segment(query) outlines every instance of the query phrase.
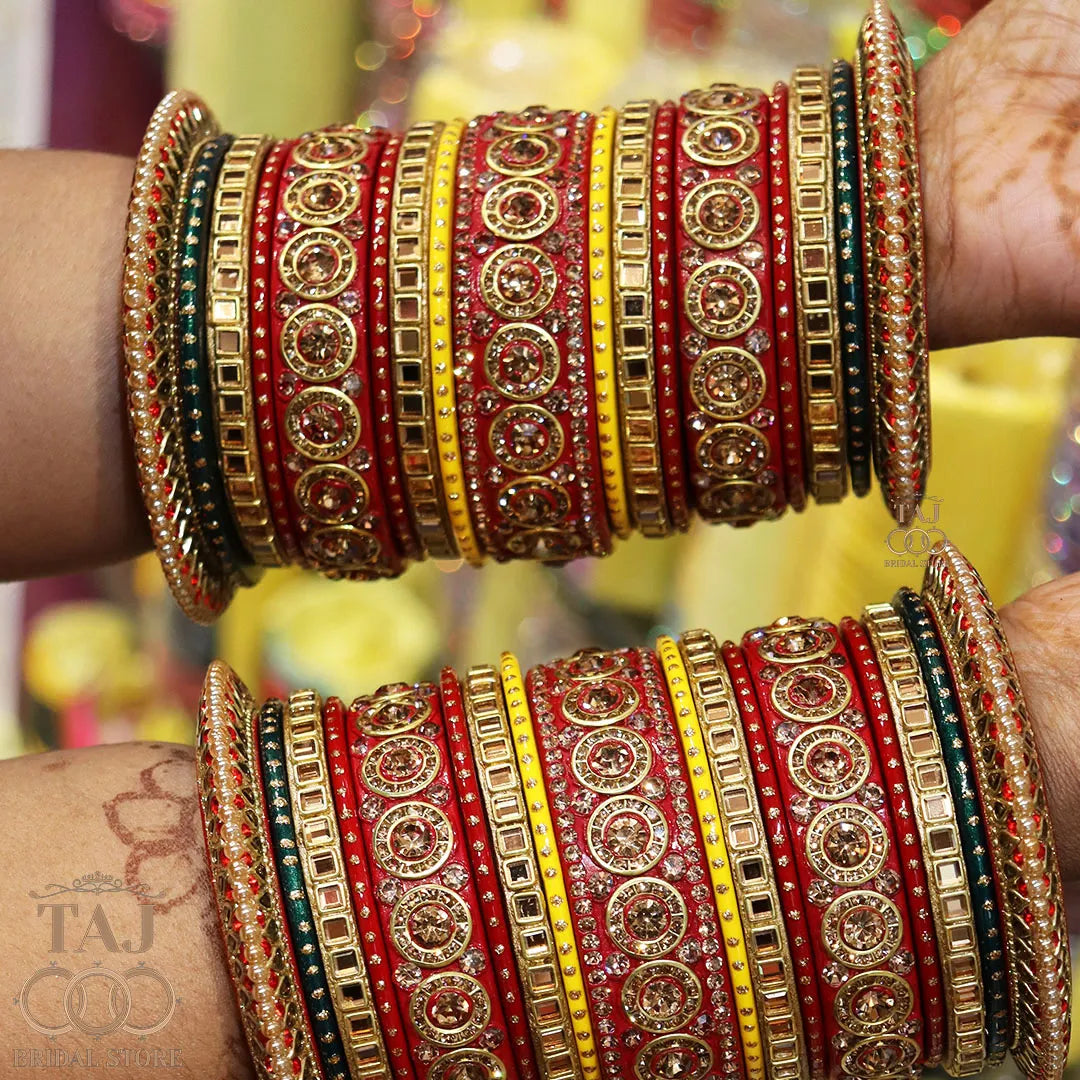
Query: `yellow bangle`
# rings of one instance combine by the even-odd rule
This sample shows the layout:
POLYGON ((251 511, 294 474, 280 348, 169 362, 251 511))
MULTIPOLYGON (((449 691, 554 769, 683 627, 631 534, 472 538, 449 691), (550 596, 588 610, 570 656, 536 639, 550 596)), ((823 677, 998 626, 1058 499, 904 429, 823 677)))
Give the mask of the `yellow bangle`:
POLYGON ((588 253, 590 312, 593 371, 602 476, 610 522, 614 533, 621 538, 629 536, 631 528, 623 467, 615 369, 613 293, 611 270, 612 246, 611 208, 614 136, 617 116, 616 110, 609 107, 602 110, 596 117, 591 149, 590 174, 588 253))
POLYGON ((464 120, 457 120, 446 124, 441 134, 436 155, 429 241, 428 287, 429 291, 430 345, 437 450, 448 514, 462 557, 472 565, 480 565, 484 561, 471 521, 462 464, 455 395, 451 316, 451 288, 450 271, 456 166, 464 120))
POLYGON ((676 641, 668 635, 657 640, 657 648, 673 704, 675 723, 691 777, 691 791, 703 837, 705 852, 714 895, 724 929, 723 943, 735 996, 740 1034, 749 1080, 765 1080, 766 1075, 751 973, 735 887, 723 832, 718 827, 720 815, 709 766, 706 744, 701 731, 688 677, 676 641))
POLYGON ((549 917, 559 958, 559 973, 570 1011, 570 1017, 584 1080, 598 1080, 600 1073, 596 1046, 577 944, 570 918, 569 896, 558 851, 554 845, 555 831, 539 756, 539 751, 519 663, 511 652, 502 653, 500 668, 503 690, 522 782, 526 796, 526 806, 548 906, 549 917))

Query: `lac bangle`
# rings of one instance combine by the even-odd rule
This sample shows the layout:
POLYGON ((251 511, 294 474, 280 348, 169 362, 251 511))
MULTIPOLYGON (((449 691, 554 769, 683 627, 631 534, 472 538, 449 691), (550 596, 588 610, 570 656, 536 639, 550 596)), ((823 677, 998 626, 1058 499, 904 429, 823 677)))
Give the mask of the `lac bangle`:
POLYGON ((676 729, 690 777, 689 786, 703 843, 703 851, 722 928, 721 934, 731 973, 731 980, 746 1073, 750 1080, 763 1080, 766 1074, 763 1044, 754 995, 753 972, 741 915, 735 876, 723 829, 716 829, 719 808, 695 705, 682 659, 675 640, 666 636, 658 639, 657 650, 667 683, 676 729))
POLYGON ((666 499, 672 525, 684 533, 689 527, 690 515, 687 498, 687 482, 680 395, 676 286, 677 282, 674 186, 674 135, 677 107, 669 101, 659 108, 656 115, 652 157, 652 223, 651 236, 654 345, 659 436, 666 499))
POLYGON ((414 531, 406 500, 401 460, 398 453, 391 367, 389 243, 394 183, 401 144, 400 136, 391 135, 384 146, 376 172, 369 246, 370 278, 367 301, 370 309, 369 338, 374 415, 374 436, 377 447, 376 458, 387 501, 389 519, 397 547, 406 561, 419 561, 425 557, 414 531))
POLYGON ((1060 874, 1036 745, 1014 662, 994 608, 976 571, 948 542, 928 562, 922 591, 948 658, 977 778, 979 795, 988 832, 999 904, 1006 917, 1003 921, 1006 960, 1008 965, 1014 1061, 1031 1077, 1058 1078, 1063 1073, 1070 1033, 1071 971, 1060 874))
POLYGON ((204 143, 195 158, 181 200, 183 215, 178 236, 178 286, 175 292, 180 411, 184 455, 200 531, 227 579, 256 581, 259 576, 236 531, 228 508, 218 459, 213 420, 213 408, 202 323, 206 300, 206 266, 209 244, 210 215, 207 210, 225 152, 232 141, 229 136, 220 136, 204 143))
POLYGON ((696 509, 705 520, 745 524, 778 516, 785 506, 778 406, 771 261, 768 257, 767 100, 760 92, 721 84, 685 95, 679 107, 676 152, 682 389, 690 484, 696 509))
POLYGON ((434 169, 429 245, 428 269, 431 379, 434 404, 433 414, 438 447, 437 452, 448 516, 461 556, 472 565, 481 565, 483 558, 471 520, 461 455, 458 414, 455 395, 451 309, 452 235, 456 167, 464 121, 457 120, 445 125, 439 139, 434 169))
MULTIPOLYGON (((499 888, 505 902, 508 926, 529 1019, 536 1065, 543 1080, 580 1080, 581 1070, 570 1032, 570 1014, 558 971, 559 962, 542 886, 542 876, 530 835, 530 824, 498 672, 492 667, 473 667, 465 678, 464 703, 469 736, 477 765, 481 793, 492 836, 499 888)), ((522 1055, 522 1075, 532 1064, 522 1055)))
POLYGON ((137 157, 128 214, 122 281, 123 341, 128 412, 134 444, 139 484, 150 525, 153 542, 174 599, 184 612, 197 623, 211 623, 230 601, 235 585, 221 572, 197 530, 195 506, 182 454, 177 392, 177 359, 168 327, 176 204, 179 181, 196 145, 217 133, 217 124, 200 99, 185 92, 172 92, 156 107, 137 157))
POLYGON ((788 126, 789 92, 787 85, 779 81, 769 98, 769 171, 773 273, 775 297, 775 334, 779 380, 778 396, 782 435, 782 451, 787 499, 793 510, 802 511, 806 505, 806 484, 797 328, 796 323, 798 303, 794 277, 790 160, 788 126))
POLYGON ((252 384, 254 389, 254 406, 261 464, 273 523, 286 560, 291 566, 304 563, 290 510, 279 429, 275 409, 271 328, 274 231, 279 182, 292 142, 287 141, 274 144, 267 154, 258 183, 251 237, 250 303, 252 384))
POLYGON ((206 316, 208 359, 214 391, 214 419, 220 460, 228 504, 246 550, 259 566, 278 566, 284 564, 284 554, 272 520, 259 451, 259 436, 256 423, 251 360, 250 286, 251 224, 259 175, 270 144, 264 136, 236 136, 226 153, 214 192, 206 316))
MULTIPOLYGON (((284 744, 288 784, 294 827, 299 838, 298 851, 316 938, 330 994, 330 1003, 339 1024, 345 1059, 334 1069, 347 1078, 366 1077, 389 1080, 390 1066, 355 917, 334 801, 322 722, 322 702, 314 691, 301 691, 290 695, 284 718, 284 744)), ((326 1007, 326 998, 319 998, 323 1011, 326 1007)))
POLYGON ((481 906, 479 910, 484 913, 483 926, 494 965, 511 1047, 521 1080, 535 1080, 536 1072, 524 1002, 508 928, 509 922, 498 882, 498 873, 490 834, 482 811, 483 806, 474 758, 468 735, 461 684, 452 669, 447 666, 440 674, 440 698, 454 782, 481 906))
POLYGON ((715 639, 707 631, 697 630, 682 634, 679 647, 703 736, 703 753, 714 784, 718 809, 716 814, 726 838, 747 947, 752 962, 750 967, 769 1076, 781 1080, 802 1080, 810 1075, 798 991, 780 900, 773 874, 765 821, 755 792, 754 771, 747 748, 734 689, 715 639))
MULTIPOLYGON (((915 804, 942 959, 950 1043, 944 1064, 953 1075, 973 1075, 984 1068, 995 1043, 993 1014, 1004 1012, 1005 1024, 1008 1019, 1003 950, 996 912, 984 909, 988 900, 997 909, 989 854, 981 825, 981 810, 970 781, 971 765, 962 751, 963 737, 959 719, 942 695, 953 696, 930 618, 916 594, 906 590, 895 599, 905 618, 900 624, 920 666, 917 674, 906 675, 906 685, 914 697, 921 682, 930 713, 909 702, 896 712, 903 736, 901 747, 913 790, 918 794, 915 804), (911 617, 924 620, 920 627, 908 622, 906 596, 918 603, 910 611, 911 617), (984 932, 989 917, 995 922, 993 942, 984 932), (997 966, 999 984, 995 988, 991 965, 997 966)), ((863 612, 885 666, 888 662, 887 640, 904 645, 887 617, 892 608, 876 604, 863 612)))
POLYGON ((297 958, 298 984, 311 1027, 313 1046, 324 1080, 346 1080, 349 1068, 335 1010, 328 1005, 332 1001, 324 959, 314 925, 315 919, 305 886, 304 846, 299 843, 292 811, 293 804, 286 767, 283 731, 285 725, 284 710, 276 704, 261 711, 258 722, 259 762, 266 801, 270 843, 281 891, 281 903, 287 920, 291 944, 297 958))
POLYGON ((746 1000, 733 993, 734 971, 723 959, 719 940, 733 928, 720 921, 720 905, 730 909, 730 898, 712 899, 707 860, 694 814, 691 778, 683 757, 672 707, 655 653, 644 650, 586 653, 530 670, 527 682, 529 704, 534 716, 544 774, 555 812, 555 836, 570 885, 570 921, 582 946, 585 981, 599 1028, 601 1065, 605 1077, 661 1078, 679 1060, 693 1076, 710 1072, 737 1077, 743 1074, 735 1029, 746 1000))
POLYGON ((590 323, 591 369, 596 409, 600 466, 609 520, 613 534, 624 539, 629 536, 631 527, 624 471, 620 427, 619 395, 616 378, 617 359, 615 353, 612 263, 612 221, 614 137, 617 118, 616 110, 609 107, 600 111, 594 120, 589 162, 587 246, 588 316, 590 323))
POLYGON ((284 473, 292 515, 306 562, 330 576, 364 580, 398 574, 402 566, 386 514, 374 420, 368 349, 368 243, 375 175, 386 133, 339 127, 308 135, 293 145, 278 189, 272 283, 273 392, 284 451, 284 473))
POLYGON ((855 70, 867 288, 866 301, 872 349, 875 426, 873 453, 875 469, 889 508, 901 526, 909 523, 922 500, 930 464, 929 360, 926 321, 925 249, 916 125, 914 68, 904 37, 884 0, 875 0, 859 36, 855 70))
POLYGON ((590 1012, 578 943, 570 917, 570 897, 559 853, 553 846, 556 835, 551 805, 547 794, 539 747, 519 663, 512 653, 503 653, 500 664, 500 675, 518 767, 524 789, 531 837, 541 871, 548 916, 559 958, 557 971, 570 1012, 569 1018, 581 1074, 584 1080, 598 1080, 601 1074, 595 1030, 590 1012))
POLYGON ((514 1052, 508 1042, 502 1000, 484 927, 476 920, 482 912, 451 772, 452 764, 437 688, 427 683, 414 686, 394 684, 353 702, 349 709, 350 751, 365 846, 372 854, 373 895, 387 934, 388 954, 402 1013, 408 1017, 410 1052, 421 1080, 447 1080, 463 1062, 489 1078, 517 1080, 514 1052))
MULTIPOLYGON (((897 717, 902 709, 924 723, 931 722, 929 706, 917 672, 917 663, 909 644, 888 631, 896 630, 897 622, 881 621, 870 608, 863 613, 873 635, 873 647, 867 630, 857 620, 846 618, 839 624, 859 682, 884 779, 911 920, 913 946, 920 986, 924 1035, 924 1065, 928 1068, 941 1064, 944 1051, 945 1027, 945 996, 925 861, 943 854, 940 844, 945 834, 934 832, 932 839, 938 843, 929 859, 924 853, 928 850, 918 823, 923 819, 905 768, 908 746, 899 733, 897 717)), ((889 620, 896 620, 891 608, 885 605, 889 620)), ((935 861, 935 871, 944 863, 935 861)), ((944 778, 938 772, 931 779, 944 778)), ((951 874, 953 867, 943 866, 951 874)))
POLYGON ((657 104, 649 100, 629 103, 619 112, 615 127, 612 187, 612 281, 614 292, 614 353, 608 361, 615 366, 622 457, 625 469, 629 516, 637 530, 648 536, 665 536, 671 531, 664 486, 663 456, 661 451, 652 266, 652 163, 657 104))
MULTIPOLYGON (((201 813, 213 891, 244 1034, 258 1075, 265 1080, 322 1080, 298 983, 298 973, 284 917, 267 830, 267 813, 257 759, 257 721, 254 704, 245 687, 224 663, 214 662, 208 671, 200 704, 197 743, 197 771, 201 813)), ((280 710, 279 701, 263 707, 280 710)))
POLYGON ((906 900, 881 769, 851 664, 834 625, 787 620, 746 634, 742 643, 761 710, 763 732, 770 740, 804 894, 810 902, 806 909, 830 1044, 830 1071, 835 1074, 900 1073, 919 1067, 923 1056, 922 1010, 906 900), (881 998, 890 1003, 880 1024, 865 1022, 865 1002, 881 998))
POLYGON ((400 1080, 414 1080, 414 1074, 397 999, 391 987, 385 935, 373 906, 369 852, 364 846, 358 822, 358 806, 354 780, 349 765, 348 744, 345 728, 345 709, 339 698, 329 698, 323 706, 323 726, 328 767, 353 902, 353 909, 363 948, 363 955, 371 986, 371 997, 393 1074, 400 1080))
POLYGON ((841 343, 837 302, 838 274, 835 235, 832 147, 827 88, 824 73, 816 67, 798 67, 793 74, 789 95, 789 142, 791 157, 792 210, 794 219, 793 248, 798 320, 797 329, 808 487, 817 502, 838 502, 847 492, 847 479, 841 343))
POLYGON ((442 123, 415 123, 403 137, 393 187, 389 243, 391 345, 394 411, 407 506, 422 547, 431 558, 456 559, 459 554, 448 516, 439 463, 434 422, 434 401, 429 360, 430 336, 427 269, 431 222, 430 198, 438 141, 444 127, 442 123))
POLYGON ((872 464, 873 412, 869 388, 869 353, 866 334, 865 286, 863 269, 864 247, 861 214, 861 185, 859 169, 852 66, 846 60, 835 60, 832 65, 830 90, 835 198, 838 297, 848 460, 852 490, 861 497, 870 491, 872 464))
POLYGON ((775 765, 768 742, 761 734, 760 712, 750 675, 741 649, 728 641, 722 648, 723 661, 734 692, 763 815, 767 824, 767 833, 776 885, 781 899, 783 916, 791 949, 806 1041, 809 1073, 813 1080, 824 1080, 826 1074, 826 1044, 822 1006, 813 951, 811 947, 801 883, 797 874, 792 838, 787 827, 775 765))

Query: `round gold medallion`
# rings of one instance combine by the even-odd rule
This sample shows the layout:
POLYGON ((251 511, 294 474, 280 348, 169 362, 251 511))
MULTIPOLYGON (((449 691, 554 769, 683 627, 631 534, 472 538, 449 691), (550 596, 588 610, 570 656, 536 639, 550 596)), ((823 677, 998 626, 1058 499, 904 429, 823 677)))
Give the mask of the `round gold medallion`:
POLYGON ((562 426, 553 414, 540 406, 532 404, 519 404, 507 407, 497 417, 489 430, 488 438, 491 451, 500 463, 520 473, 530 473, 548 468, 562 456, 564 441, 562 426))
POLYGON ((746 479, 758 473, 769 462, 770 450, 768 441, 752 426, 740 423, 728 423, 713 428, 700 439, 696 447, 696 456, 701 469, 724 479, 746 479))
POLYGON ((849 730, 838 725, 827 724, 804 729, 795 739, 788 750, 788 771, 797 788, 812 796, 832 801, 848 798, 861 790, 870 774, 870 761, 866 746, 862 739, 849 730))
POLYGON ((288 318, 282 328, 280 336, 280 349, 282 357, 289 368, 309 382, 327 382, 340 376, 350 368, 356 359, 357 345, 354 324, 336 308, 325 304, 309 304, 296 309, 288 318))
POLYGON ((566 718, 576 724, 588 727, 597 727, 615 724, 631 716, 640 704, 640 697, 635 687, 625 679, 616 677, 600 682, 594 682, 571 689, 565 696, 562 703, 562 710, 566 718))
POLYGON ((497 314, 509 320, 526 320, 537 316, 549 306, 556 293, 558 276, 550 256, 536 246, 527 244, 514 244, 500 248, 489 256, 481 270, 480 287, 484 302, 497 314))
POLYGON ((481 206, 483 222, 494 235, 509 240, 528 240, 539 236, 555 224, 559 215, 559 199, 553 188, 544 181, 525 176, 519 176, 500 181, 487 190, 481 206))
POLYGON ((335 171, 318 171, 305 174, 292 181, 286 189, 284 197, 285 210, 290 216, 307 225, 331 225, 342 221, 356 210, 360 201, 360 187, 349 174, 335 171))
POLYGON ((352 281, 356 271, 356 254, 352 242, 342 234, 330 228, 313 228, 298 233, 288 240, 280 254, 278 264, 279 272, 283 285, 305 299, 319 300, 329 298, 343 291, 352 281))
POLYGON ((361 734, 379 737, 396 735, 413 730, 432 718, 432 702, 418 687, 407 684, 397 684, 381 688, 372 696, 355 700, 351 709, 355 716, 355 724, 361 734))
POLYGON ((758 652, 763 659, 776 663, 801 663, 827 658, 833 651, 836 644, 835 634, 827 625, 808 622, 800 619, 782 618, 770 626, 758 632, 758 652))
POLYGON ((472 919, 468 906, 458 894, 440 885, 421 885, 405 893, 395 905, 391 916, 390 927, 395 946, 407 960, 426 967, 442 967, 459 958, 468 947, 472 934, 472 919))
POLYGON ((857 1036, 876 1037, 893 1033, 910 1017, 913 1005, 913 997, 910 985, 900 976, 884 971, 872 971, 858 974, 843 984, 836 997, 834 1009, 838 1023, 857 1036))
POLYGON ((438 1046, 457 1046, 474 1040, 487 1028, 491 1015, 490 1001, 484 987, 475 979, 463 973, 447 972, 432 975, 418 986, 410 998, 409 1013, 413 1025, 420 1036, 438 1046))
POLYGON ((351 525, 340 525, 321 528, 311 533, 306 542, 307 553, 327 572, 346 573, 371 570, 381 554, 381 544, 373 534, 351 525))
POLYGON ((591 648, 580 650, 571 657, 558 665, 561 673, 570 678, 579 681, 594 681, 607 678, 625 669, 627 662, 625 657, 614 651, 591 648))
POLYGON ((759 317, 762 304, 761 286, 754 274, 741 264, 730 260, 722 259, 701 265, 691 275, 685 287, 685 311, 692 324, 706 336, 727 340, 745 333, 759 317))
POLYGON ((485 348, 484 368, 488 379, 504 396, 516 401, 531 401, 547 393, 554 385, 560 371, 560 359, 558 345, 549 333, 540 326, 526 323, 513 323, 502 326, 489 340, 485 348))
POLYGON ((389 873, 405 879, 415 879, 425 877, 437 871, 449 858, 453 850, 454 836, 449 820, 439 808, 429 803, 415 801, 390 807, 377 821, 373 831, 373 853, 380 866, 389 873))
POLYGON ((702 247, 714 250, 721 250, 739 246, 752 236, 760 224, 760 210, 757 199, 747 186, 736 180, 722 178, 708 180, 691 189, 684 199, 681 210, 683 227, 688 236, 702 247))
POLYGON ((773 683, 770 692, 771 705, 787 719, 808 722, 827 720, 839 715, 850 704, 852 697, 851 685, 845 677, 835 669, 825 664, 811 664, 784 671, 773 683))
POLYGON ((647 1040, 637 1056, 633 1067, 638 1080, 702 1080, 711 1070, 713 1063, 713 1054, 707 1043, 693 1036, 682 1034, 675 1034, 647 1040))
POLYGON ((530 528, 517 529, 506 540, 506 547, 514 556, 560 565, 579 554, 583 541, 579 535, 560 528, 530 528))
POLYGON ((889 839, 882 821, 870 810, 860 804, 845 802, 827 807, 818 813, 808 826, 805 838, 807 859, 814 870, 826 880, 839 886, 855 886, 870 880, 885 866, 889 851, 889 839))
POLYGON ((659 808, 649 800, 633 795, 620 795, 607 799, 591 813, 586 830, 590 854, 597 863, 612 873, 627 876, 644 873, 657 864, 668 848, 669 834, 667 822, 659 808))
POLYGON ((565 488, 543 476, 525 476, 505 484, 498 494, 497 501, 499 508, 508 521, 528 529, 549 529, 560 524, 571 511, 571 499, 565 488))
POLYGON ((712 484, 697 495, 698 511, 711 520, 733 522, 754 521, 764 518, 775 517, 776 496, 774 490, 765 484, 754 481, 734 480, 712 484))
POLYGON ((537 176, 553 168, 562 157, 562 144, 552 136, 541 130, 531 129, 527 131, 513 131, 494 140, 487 149, 486 160, 490 168, 498 172, 520 176, 537 176))
POLYGON ((709 415, 724 420, 734 420, 749 415, 762 404, 766 390, 766 379, 764 370, 758 359, 748 352, 733 346, 710 349, 695 361, 690 374, 690 391, 696 405, 709 415))
POLYGON ((869 1042, 859 1044, 846 1051, 842 1058, 842 1069, 848 1076, 871 1079, 910 1075, 920 1058, 920 1048, 913 1039, 887 1034, 875 1037, 869 1042))
POLYGON ((646 740, 638 733, 624 727, 606 727, 589 731, 578 740, 571 753, 571 768, 581 783, 592 790, 606 794, 622 794, 630 791, 648 775, 652 766, 652 752, 646 740))
POLYGON ((492 124, 494 130, 510 132, 524 132, 549 130, 561 125, 565 125, 572 119, 572 115, 564 111, 554 112, 542 106, 533 105, 514 113, 498 113, 492 124))
POLYGON ((674 886, 660 878, 640 877, 620 884, 612 893, 608 901, 605 917, 606 928, 613 941, 625 952, 631 955, 646 958, 660 957, 670 952, 681 942, 687 928, 688 914, 683 897, 674 886))
POLYGON ((373 794, 394 797, 402 797, 418 793, 428 786, 436 779, 442 766, 442 756, 438 746, 430 740, 416 735, 405 734, 378 742, 364 757, 360 769, 361 779, 373 794))
POLYGON ((369 495, 367 485, 361 476, 347 467, 335 464, 326 464, 311 467, 301 474, 296 483, 295 496, 302 511, 316 521, 329 525, 347 524, 360 516, 368 507, 369 495))
POLYGON ((719 166, 734 164, 750 157, 758 148, 760 140, 758 127, 739 116, 726 116, 704 117, 689 125, 683 133, 682 146, 687 155, 701 164, 719 166))
POLYGON ((879 893, 867 890, 856 890, 842 895, 833 901, 825 911, 822 921, 822 938, 829 953, 842 964, 859 969, 875 968, 887 962, 897 950, 902 942, 903 926, 899 911, 893 902, 879 893))
POLYGON ((293 149, 293 158, 296 162, 309 168, 322 169, 340 169, 361 161, 366 157, 369 146, 368 136, 362 131, 339 129, 310 135, 300 140, 293 149))
POLYGON ((702 991, 700 981, 690 969, 681 963, 663 960, 647 963, 633 969, 623 984, 621 998, 624 1011, 631 1023, 650 1032, 660 1034, 676 1031, 689 1023, 700 1010, 702 1003, 702 991))
POLYGON ((308 387, 294 397, 286 408, 285 425, 287 437, 294 448, 302 454, 316 461, 332 461, 343 457, 354 448, 361 434, 361 419, 354 402, 342 391, 329 387, 308 387))
POLYGON ((762 104, 764 97, 761 91, 753 88, 745 88, 734 84, 724 83, 715 83, 706 88, 694 89, 683 96, 682 102, 687 112, 703 115, 729 115, 747 111, 762 104))
POLYGON ((506 1070, 499 1058, 485 1050, 470 1048, 466 1048, 443 1055, 432 1064, 428 1073, 429 1080, 506 1080, 506 1070))

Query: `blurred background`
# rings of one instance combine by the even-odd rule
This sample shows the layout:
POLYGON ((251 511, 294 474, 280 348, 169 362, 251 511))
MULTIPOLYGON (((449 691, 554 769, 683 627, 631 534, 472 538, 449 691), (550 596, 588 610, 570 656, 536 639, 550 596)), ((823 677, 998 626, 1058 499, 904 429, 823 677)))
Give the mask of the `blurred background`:
MULTIPOLYGON (((923 516, 909 535, 894 530, 878 494, 747 530, 700 526, 682 538, 624 542, 610 559, 553 570, 530 565, 491 566, 482 574, 454 565, 421 564, 399 581, 348 585, 281 570, 241 596, 212 631, 191 626, 172 607, 154 557, 92 575, 0 586, 0 755, 134 738, 189 741, 202 671, 210 657, 223 656, 264 693, 305 684, 350 698, 386 681, 426 678, 448 661, 462 668, 513 647, 527 664, 587 645, 650 643, 657 633, 701 624, 729 637, 784 613, 840 617, 920 580, 926 548, 944 533, 979 566, 999 604, 1058 573, 1080 568, 1080 410, 1072 343, 1039 340, 940 354, 933 361, 935 463, 923 516)), ((540 103, 589 109, 641 96, 670 97, 717 79, 769 86, 799 63, 850 54, 865 4, 844 0, 247 0, 0 0, 0 146, 50 146, 135 154, 146 120, 165 86, 189 86, 202 94, 228 130, 291 134, 343 119, 391 125, 540 103)), ((923 0, 900 9, 911 51, 919 64, 949 45, 977 0, 923 0)))

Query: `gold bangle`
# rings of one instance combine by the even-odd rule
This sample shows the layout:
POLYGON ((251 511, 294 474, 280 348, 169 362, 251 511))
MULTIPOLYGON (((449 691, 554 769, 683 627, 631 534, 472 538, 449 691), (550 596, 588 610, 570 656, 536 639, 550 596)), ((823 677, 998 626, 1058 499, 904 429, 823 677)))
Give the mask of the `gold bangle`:
POLYGON ((671 637, 663 636, 657 639, 657 650, 671 697, 676 727, 691 778, 690 789, 702 835, 712 891, 724 930, 723 947, 728 962, 738 1018, 740 1037, 749 1080, 765 1080, 766 1073, 749 961, 734 879, 723 832, 715 828, 720 816, 718 803, 711 779, 709 763, 687 674, 677 645, 671 637))
POLYGON ((332 793, 319 696, 312 690, 291 693, 283 722, 284 755, 289 774, 289 794, 298 842, 297 847, 326 978, 341 1032, 350 1078, 370 1077, 390 1080, 391 1068, 375 1005, 368 970, 352 905, 351 892, 332 793))
POLYGON ((828 83, 824 72, 814 67, 798 67, 792 77, 789 102, 789 136, 791 152, 794 268, 795 274, 800 378, 802 387, 808 486, 817 502, 835 502, 843 498, 847 490, 845 423, 837 289, 837 260, 833 214, 831 125, 828 83))
POLYGON ((249 268, 250 264, 250 227, 261 166, 271 142, 263 136, 236 137, 224 156, 214 194, 211 241, 207 279, 207 327, 208 361, 214 388, 214 421, 217 434, 220 464, 229 506, 244 545, 258 566, 282 566, 286 561, 275 527, 262 470, 255 413, 250 350, 249 268))
POLYGON ((630 513, 636 527, 646 536, 667 536, 672 530, 666 499, 660 439, 660 422, 656 389, 656 359, 653 335, 653 308, 651 238, 652 219, 651 190, 653 139, 658 105, 655 101, 629 102, 619 113, 615 133, 614 168, 613 262, 615 335, 621 440, 630 513))
POLYGON ((568 908, 570 901, 559 853, 554 846, 556 836, 545 784, 534 727, 526 695, 519 663, 513 654, 506 652, 501 657, 500 673, 519 770, 525 794, 526 807, 537 858, 541 871, 549 918, 559 958, 558 974, 570 1009, 570 1018, 583 1080, 599 1080, 600 1073, 596 1043, 590 1015, 578 948, 568 908))
POLYGON ((311 1042, 311 1035, 299 990, 272 857, 266 848, 268 828, 253 756, 254 703, 247 689, 226 664, 214 660, 206 675, 199 713, 197 772, 208 857, 219 918, 245 1035, 256 1070, 263 1080, 322 1080, 311 1042))
POLYGON ((568 1037, 569 1010, 558 971, 559 962, 541 882, 541 873, 530 834, 530 823, 515 755, 499 677, 494 667, 472 667, 465 678, 463 700, 469 733, 477 766, 478 779, 491 832, 500 883, 505 896, 511 935, 537 1060, 544 1080, 581 1080, 581 1070, 573 1042, 568 1037))
POLYGON ((449 517, 462 557, 472 565, 481 565, 484 560, 471 520, 463 468, 456 407, 451 314, 451 254, 456 166, 465 121, 457 120, 445 125, 439 141, 435 166, 429 244, 429 304, 434 418, 441 475, 449 517))
POLYGON ((899 736, 900 752, 912 794, 911 807, 921 843, 936 934, 947 1010, 947 1049, 942 1065, 953 1077, 980 1073, 986 1064, 984 997, 978 943, 956 815, 937 729, 915 651, 903 621, 888 603, 864 607, 863 621, 882 672, 884 684, 899 736))
POLYGON ((611 211, 613 149, 616 111, 609 107, 600 111, 594 122, 590 162, 588 244, 589 294, 593 373, 601 469, 609 519, 614 534, 622 539, 629 536, 631 526, 627 508, 627 495, 623 466, 618 407, 619 399, 615 370, 617 360, 614 347, 611 263, 612 238, 611 211))
POLYGON ((427 554, 439 559, 456 559, 460 555, 449 519, 443 487, 434 422, 435 409, 428 352, 430 331, 427 278, 431 220, 431 200, 437 147, 444 127, 443 123, 415 123, 404 136, 396 166, 390 222, 391 335, 394 408, 407 504, 418 536, 427 554))
POLYGON ((809 1073, 798 993, 780 898, 775 883, 767 841, 768 833, 754 786, 754 776, 733 686, 714 637, 706 631, 696 630, 682 634, 679 648, 704 736, 703 742, 716 792, 719 819, 726 835, 736 890, 743 912, 758 1008, 762 1020, 769 1076, 774 1080, 805 1079, 809 1073))

